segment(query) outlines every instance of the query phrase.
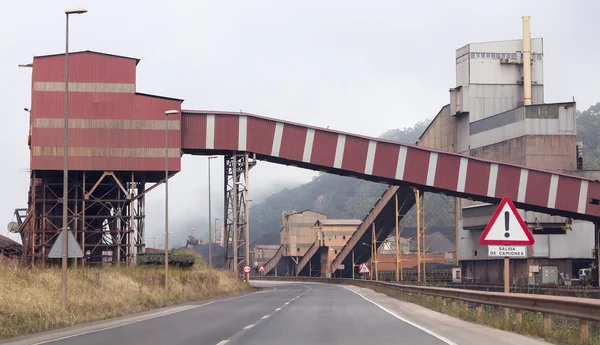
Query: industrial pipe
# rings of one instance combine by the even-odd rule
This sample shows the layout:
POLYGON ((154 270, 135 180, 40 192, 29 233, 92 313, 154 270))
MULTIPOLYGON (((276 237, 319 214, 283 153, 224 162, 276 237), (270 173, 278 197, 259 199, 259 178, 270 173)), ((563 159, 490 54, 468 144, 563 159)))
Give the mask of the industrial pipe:
POLYGON ((531 87, 531 45, 530 22, 530 16, 523 16, 523 44, 522 42, 523 50, 523 78, 524 100, 524 105, 526 106, 532 104, 531 87))

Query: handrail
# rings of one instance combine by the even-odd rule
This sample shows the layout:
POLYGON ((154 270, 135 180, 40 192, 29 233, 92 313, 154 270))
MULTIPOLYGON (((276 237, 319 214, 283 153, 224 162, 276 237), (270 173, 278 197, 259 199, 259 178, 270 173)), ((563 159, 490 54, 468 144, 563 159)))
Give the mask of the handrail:
MULTIPOLYGON (((433 296, 477 304, 477 314, 481 314, 481 305, 490 305, 516 309, 518 313, 523 310, 544 313, 544 329, 550 329, 550 314, 559 315, 579 319, 580 323, 581 338, 584 340, 588 338, 588 321, 600 322, 600 300, 587 298, 511 293, 482 291, 424 286, 406 285, 384 282, 365 280, 342 278, 275 277, 260 277, 260 280, 271 280, 294 281, 352 285, 369 288, 378 287, 399 291, 433 296)), ((517 322, 521 322, 521 316, 517 316, 517 322)))

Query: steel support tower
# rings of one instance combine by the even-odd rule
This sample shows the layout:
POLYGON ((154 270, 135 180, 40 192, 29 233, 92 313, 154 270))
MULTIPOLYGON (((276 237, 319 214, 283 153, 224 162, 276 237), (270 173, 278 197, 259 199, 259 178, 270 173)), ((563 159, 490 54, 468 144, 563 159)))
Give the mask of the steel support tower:
MULTIPOLYGON (((135 263, 136 255, 142 252, 144 246, 145 210, 145 193, 153 188, 145 189, 146 182, 144 174, 133 172, 84 172, 70 171, 69 175, 68 196, 68 227, 81 247, 85 257, 77 260, 73 259, 73 265, 135 263)), ((28 201, 28 213, 22 227, 22 237, 24 245, 22 264, 30 266, 45 265, 47 261, 56 260, 47 258, 48 253, 55 242, 62 228, 62 172, 51 172, 33 171, 32 175, 28 201)))
POLYGON ((242 154, 226 155, 224 161, 224 179, 225 183, 224 188, 224 229, 225 229, 223 243, 225 247, 225 265, 237 273, 241 272, 241 267, 252 264, 249 260, 249 214, 248 210, 249 204, 248 194, 249 186, 249 170, 256 165, 256 160, 250 157, 248 153, 242 154))

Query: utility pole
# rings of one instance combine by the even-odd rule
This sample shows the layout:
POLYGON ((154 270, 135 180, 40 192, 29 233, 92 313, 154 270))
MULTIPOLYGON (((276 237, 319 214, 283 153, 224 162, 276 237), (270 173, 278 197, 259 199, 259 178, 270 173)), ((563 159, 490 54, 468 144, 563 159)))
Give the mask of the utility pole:
MULTIPOLYGON (((246 152, 244 162, 245 160, 245 165, 244 174, 245 172, 244 181, 245 184, 244 189, 244 200, 245 200, 244 204, 245 210, 244 208, 245 224, 244 228, 245 246, 245 256, 247 265, 251 265, 250 259, 249 240, 249 201, 250 203, 248 192, 249 194, 249 154, 246 152)), ((249 273, 245 273, 246 282, 249 282, 249 273)))
MULTIPOLYGON (((211 231, 212 211, 211 188, 211 160, 218 157, 216 156, 209 156, 208 159, 208 205, 209 215, 208 219, 209 235, 209 263, 208 261, 209 267, 209 289, 212 288, 212 242, 213 244, 211 231)), ((216 225, 216 219, 215 222, 216 225)))
MULTIPOLYGON (((68 296, 67 283, 68 275, 67 271, 68 263, 68 169, 68 115, 69 65, 68 61, 69 43, 69 14, 83 14, 88 11, 82 8, 65 9, 66 20, 65 71, 64 115, 63 148, 64 161, 63 174, 63 193, 62 231, 61 229, 62 237, 62 303, 65 308, 68 303, 68 296)), ((33 241, 34 227, 32 223, 31 227, 32 231, 31 241, 33 241)), ((34 254, 32 251, 32 264, 34 260, 34 254)))
POLYGON ((396 281, 400 281, 399 280, 400 267, 399 254, 399 221, 398 196, 396 192, 395 197, 395 230, 396 234, 395 238, 396 264, 396 276, 395 274, 396 281))
POLYGON ((175 115, 179 113, 177 110, 170 110, 165 112, 165 172, 165 257, 164 255, 165 263, 165 274, 164 278, 165 282, 165 289, 168 293, 168 246, 169 227, 168 220, 169 213, 168 204, 169 200, 168 191, 169 171, 169 167, 168 163, 169 155, 168 135, 169 127, 169 115, 175 115))
POLYGON ((420 220, 421 216, 420 215, 420 193, 418 189, 415 189, 416 210, 417 244, 417 280, 419 282, 421 282, 421 234, 420 225, 421 227, 420 220))
POLYGON ((423 197, 421 202, 421 206, 422 210, 421 212, 422 220, 421 218, 422 238, 422 251, 421 256, 422 254, 423 272, 423 281, 425 282, 427 281, 426 272, 426 262, 427 262, 426 258, 427 258, 426 254, 427 250, 426 243, 426 236, 425 229, 426 231, 425 216, 424 198, 425 194, 423 192, 423 197))

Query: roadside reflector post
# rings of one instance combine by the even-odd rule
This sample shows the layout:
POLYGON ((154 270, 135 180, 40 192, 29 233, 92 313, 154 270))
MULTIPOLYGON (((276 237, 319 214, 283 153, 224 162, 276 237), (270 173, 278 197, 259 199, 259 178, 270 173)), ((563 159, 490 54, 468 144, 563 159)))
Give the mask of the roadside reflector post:
POLYGON ((523 324, 522 323, 522 311, 520 310, 516 310, 516 323, 519 325, 523 324))
POLYGON ((543 316, 543 321, 544 331, 548 332, 549 330, 550 332, 551 320, 551 315, 547 313, 544 313, 543 316))
POLYGON ((587 341, 589 338, 589 329, 588 320, 580 320, 580 340, 583 341, 587 341))

